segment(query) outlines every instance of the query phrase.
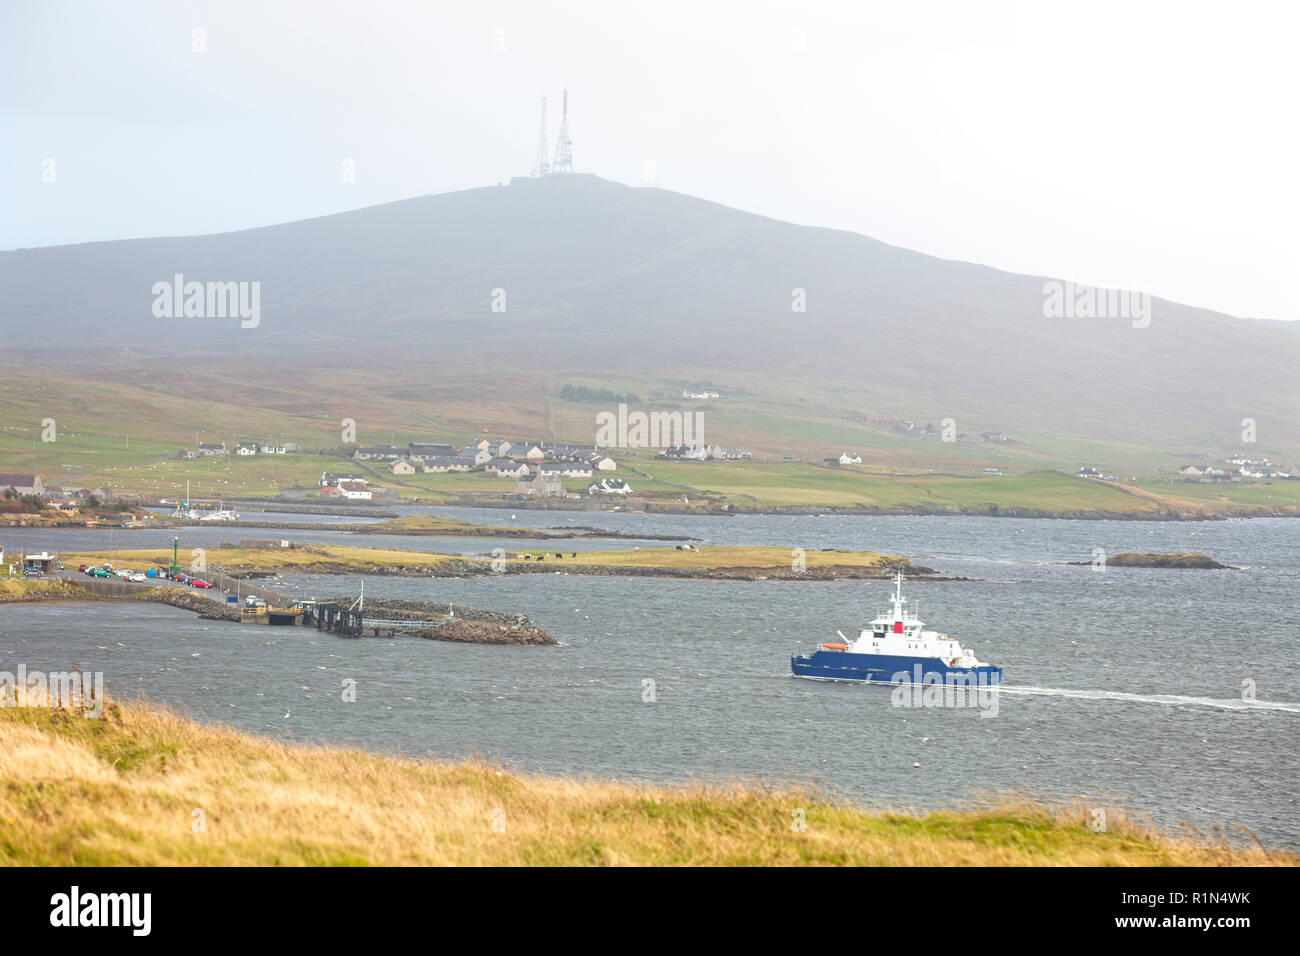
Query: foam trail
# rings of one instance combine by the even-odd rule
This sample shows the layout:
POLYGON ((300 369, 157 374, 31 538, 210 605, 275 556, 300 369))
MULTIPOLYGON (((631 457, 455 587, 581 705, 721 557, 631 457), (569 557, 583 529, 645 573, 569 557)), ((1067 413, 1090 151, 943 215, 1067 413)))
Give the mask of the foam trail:
POLYGON ((1251 701, 1231 698, 1225 699, 1155 694, 1149 695, 1109 691, 1047 688, 1001 684, 1001 692, 1030 695, 1051 696, 1088 700, 1106 700, 1174 706, 1194 706, 1233 711, 1258 711, 1300 714, 1300 703, 1266 701, 1258 700, 1251 701))

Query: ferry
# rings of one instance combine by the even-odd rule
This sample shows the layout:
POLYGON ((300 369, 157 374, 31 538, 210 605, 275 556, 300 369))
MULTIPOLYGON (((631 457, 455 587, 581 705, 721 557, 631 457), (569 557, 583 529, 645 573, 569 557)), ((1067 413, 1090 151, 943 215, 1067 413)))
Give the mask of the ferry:
POLYGON ((902 595, 903 574, 895 574, 891 609, 873 620, 851 641, 838 631, 841 642, 822 643, 811 655, 792 655, 791 665, 794 676, 812 679, 891 684, 908 683, 955 683, 985 686, 1001 684, 1002 667, 980 662, 971 650, 946 634, 925 630, 923 622, 903 606, 908 602, 902 595))

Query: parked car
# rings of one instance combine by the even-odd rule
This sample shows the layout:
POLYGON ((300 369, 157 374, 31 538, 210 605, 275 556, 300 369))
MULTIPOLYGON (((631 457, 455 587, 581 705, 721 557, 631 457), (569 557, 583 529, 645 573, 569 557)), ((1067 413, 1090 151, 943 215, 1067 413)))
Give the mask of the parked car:
POLYGON ((92 576, 98 578, 107 578, 111 576, 109 571, 98 567, 90 569, 88 573, 92 576))
POLYGON ((89 570, 89 566, 83 563, 78 566, 78 571, 82 572, 86 572, 89 570))
POLYGON ((33 567, 28 567, 23 569, 23 575, 26 577, 42 576, 44 572, 41 569, 33 567))
POLYGON ((196 588, 213 588, 212 584, 206 581, 198 579, 194 579, 192 582, 192 586, 196 588))
POLYGON ((128 569, 118 569, 113 573, 119 578, 128 579, 133 572, 128 569))
POLYGON ((128 580, 134 583, 145 583, 147 579, 146 575, 141 572, 134 572, 129 576, 128 580))

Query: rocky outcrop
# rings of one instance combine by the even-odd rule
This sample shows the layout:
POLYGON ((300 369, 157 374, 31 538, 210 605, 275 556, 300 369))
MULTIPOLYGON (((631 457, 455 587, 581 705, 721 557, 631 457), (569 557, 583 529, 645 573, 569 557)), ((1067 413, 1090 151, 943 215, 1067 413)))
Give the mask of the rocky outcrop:
POLYGON ((1205 555, 1197 553, 1120 553, 1105 560, 1108 567, 1167 568, 1194 569, 1228 569, 1228 567, 1217 562, 1205 555))

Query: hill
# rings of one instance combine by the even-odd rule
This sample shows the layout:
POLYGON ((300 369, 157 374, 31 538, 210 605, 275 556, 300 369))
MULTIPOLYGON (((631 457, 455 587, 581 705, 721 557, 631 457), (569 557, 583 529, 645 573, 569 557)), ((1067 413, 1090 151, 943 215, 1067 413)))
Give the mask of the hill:
POLYGON ((681 407, 681 384, 703 380, 728 386, 727 399, 708 405, 712 439, 810 455, 842 443, 879 448, 895 459, 933 467, 934 453, 892 449, 896 436, 861 424, 878 415, 935 423, 951 417, 962 432, 996 429, 1033 442, 1035 463, 1071 462, 1084 453, 1157 449, 1192 456, 1210 447, 1241 449, 1241 420, 1254 419, 1260 452, 1283 456, 1300 451, 1293 423, 1300 404, 1292 370, 1300 363, 1300 337, 1284 324, 1241 319, 1156 299, 1146 329, 1127 318, 1045 318, 1045 279, 930 257, 848 232, 793 225, 660 189, 632 188, 578 174, 412 199, 315 219, 219 235, 125 240, 0 253, 1 415, 43 417, 64 398, 60 369, 82 389, 106 395, 106 407, 175 432, 255 428, 312 439, 346 415, 369 427, 369 441, 395 428, 462 437, 467 429, 582 436, 605 403, 563 401, 563 383, 637 393, 647 407, 681 407), (189 281, 259 282, 260 311, 255 329, 232 318, 158 318, 153 285, 178 275, 189 281), (792 311, 794 289, 806 295, 806 312, 792 311), (34 375, 46 394, 24 394, 34 375))

